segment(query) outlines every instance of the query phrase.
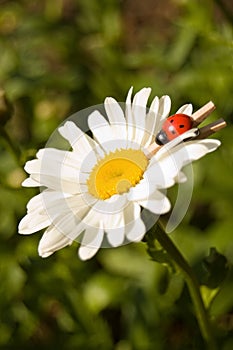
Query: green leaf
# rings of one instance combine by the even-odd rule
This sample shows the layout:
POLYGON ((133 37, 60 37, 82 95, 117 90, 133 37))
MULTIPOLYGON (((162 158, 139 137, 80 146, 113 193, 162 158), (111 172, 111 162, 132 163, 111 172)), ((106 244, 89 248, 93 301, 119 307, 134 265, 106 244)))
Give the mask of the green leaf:
POLYGON ((200 287, 200 289, 204 304, 207 309, 211 306, 210 305, 216 296, 219 291, 219 288, 213 289, 208 288, 208 287, 204 285, 200 287))
POLYGON ((155 236, 156 236, 155 231, 160 228, 157 226, 155 226, 151 228, 147 233, 144 240, 147 242, 147 251, 152 260, 157 262, 159 263, 171 265, 173 268, 173 263, 170 257, 167 252, 163 249, 156 239, 155 236))
POLYGON ((209 255, 203 260, 203 265, 206 271, 206 274, 204 278, 204 284, 213 289, 217 288, 222 282, 225 278, 226 277, 229 270, 229 265, 227 260, 225 256, 217 252, 216 248, 211 247, 209 255))

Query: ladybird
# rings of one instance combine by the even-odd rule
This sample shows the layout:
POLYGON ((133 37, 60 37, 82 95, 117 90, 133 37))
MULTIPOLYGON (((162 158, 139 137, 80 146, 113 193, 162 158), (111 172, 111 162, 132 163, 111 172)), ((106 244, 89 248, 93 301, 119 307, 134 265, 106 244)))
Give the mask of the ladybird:
POLYGON ((165 144, 180 135, 192 128, 193 123, 191 117, 185 114, 178 113, 171 116, 167 118, 165 122, 163 123, 162 128, 156 136, 156 140, 157 144, 161 145, 165 144))

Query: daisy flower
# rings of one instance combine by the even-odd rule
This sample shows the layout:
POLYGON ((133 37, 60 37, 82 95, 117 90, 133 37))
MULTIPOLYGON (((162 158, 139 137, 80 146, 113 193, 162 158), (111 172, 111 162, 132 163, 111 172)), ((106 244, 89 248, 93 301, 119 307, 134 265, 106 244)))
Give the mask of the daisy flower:
MULTIPOLYGON (((160 215, 167 213, 171 207, 170 202, 166 195, 166 189, 172 186, 178 181, 186 179, 181 170, 184 166, 214 150, 220 145, 219 141, 213 139, 182 141, 196 136, 196 128, 192 129, 169 142, 152 155, 150 149, 161 126, 170 113, 171 103, 169 96, 155 97, 147 110, 147 103, 151 92, 151 88, 144 88, 137 92, 132 101, 132 87, 127 96, 124 111, 115 99, 109 97, 105 99, 104 103, 107 119, 97 109, 88 116, 88 122, 93 138, 84 133, 73 121, 67 121, 58 130, 61 136, 67 140, 71 146, 70 150, 61 150, 54 148, 46 148, 39 150, 35 159, 27 162, 25 166, 26 172, 31 175, 21 185, 28 187, 42 187, 41 192, 30 200, 27 205, 27 214, 21 221, 19 225, 19 234, 29 234, 47 228, 40 241, 38 249, 40 257, 48 257, 56 251, 70 244, 75 240, 80 242, 79 257, 84 261, 94 256, 100 247, 109 246, 116 247, 129 242, 139 242, 146 233, 146 226, 142 219, 142 210, 146 209, 153 213, 156 221, 160 215)), ((192 115, 192 104, 186 104, 176 112, 192 115)))

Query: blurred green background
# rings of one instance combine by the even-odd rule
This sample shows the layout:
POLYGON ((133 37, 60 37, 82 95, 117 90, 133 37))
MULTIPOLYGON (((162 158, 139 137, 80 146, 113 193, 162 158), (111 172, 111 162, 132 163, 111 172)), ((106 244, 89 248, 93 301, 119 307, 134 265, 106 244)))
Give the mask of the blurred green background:
MULTIPOLYGON (((111 0, 30 0, 8 1, 0 0, 0 83, 14 107, 14 115, 1 130, 2 136, 7 133, 19 157, 12 153, 8 143, 3 136, 0 143, 1 160, 0 165, 0 349, 100 349, 128 350, 205 349, 197 325, 189 295, 180 275, 170 276, 165 266, 152 262, 147 254, 145 243, 133 244, 115 249, 103 249, 90 261, 82 262, 78 259, 76 243, 46 259, 38 257, 37 246, 42 233, 24 237, 17 234, 17 224, 26 211, 26 203, 38 191, 30 189, 21 188, 20 184, 26 176, 22 168, 23 163, 34 156, 38 148, 43 147, 54 129, 71 114, 92 105, 102 103, 106 96, 112 96, 124 102, 128 88, 133 84, 135 91, 145 86, 152 86, 154 95, 170 94, 173 113, 182 104, 189 102, 197 109, 211 99, 218 108, 209 119, 225 118, 229 126, 216 136, 223 142, 220 149, 194 164, 195 184, 192 201, 186 217, 172 236, 196 272, 201 282, 206 273, 201 262, 209 253, 209 248, 214 247, 227 258, 229 271, 221 283, 219 292, 210 305, 210 313, 216 324, 219 350, 233 350, 233 275, 231 267, 233 260, 233 149, 232 144, 233 98, 233 44, 232 40, 233 6, 230 0, 203 1, 193 0, 127 0, 123 1, 111 0)), ((213 273, 219 274, 217 266, 213 273)), ((1 116, 0 124, 5 123, 1 116)))

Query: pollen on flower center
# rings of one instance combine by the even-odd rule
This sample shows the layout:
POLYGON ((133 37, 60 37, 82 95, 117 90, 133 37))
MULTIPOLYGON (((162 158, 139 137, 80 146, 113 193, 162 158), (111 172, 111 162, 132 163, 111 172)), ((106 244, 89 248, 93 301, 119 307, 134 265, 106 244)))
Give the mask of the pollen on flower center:
POLYGON ((115 194, 121 194, 126 192, 132 187, 136 185, 142 178, 148 163, 148 159, 141 150, 126 149, 122 149, 110 153, 100 160, 93 168, 87 182, 89 193, 98 198, 103 200, 109 198, 115 194))

